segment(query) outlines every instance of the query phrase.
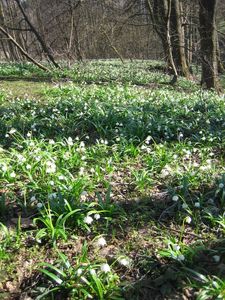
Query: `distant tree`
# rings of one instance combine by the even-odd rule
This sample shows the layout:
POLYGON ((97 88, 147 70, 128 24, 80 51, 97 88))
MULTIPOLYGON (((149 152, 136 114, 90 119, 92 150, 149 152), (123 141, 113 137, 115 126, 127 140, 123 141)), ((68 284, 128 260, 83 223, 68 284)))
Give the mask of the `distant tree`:
POLYGON ((164 51, 168 67, 172 68, 175 78, 178 75, 184 76, 188 78, 190 77, 190 72, 187 60, 185 49, 185 39, 184 28, 182 23, 183 13, 183 8, 181 0, 147 0, 147 4, 155 32, 157 33, 161 41, 164 51))

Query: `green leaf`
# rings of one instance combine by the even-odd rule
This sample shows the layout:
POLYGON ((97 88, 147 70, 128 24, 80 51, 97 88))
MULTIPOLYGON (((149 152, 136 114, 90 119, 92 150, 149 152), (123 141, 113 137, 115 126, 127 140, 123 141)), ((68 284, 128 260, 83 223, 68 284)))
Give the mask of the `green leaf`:
POLYGON ((50 272, 45 269, 39 269, 39 271, 43 273, 49 277, 53 280, 58 284, 61 285, 63 282, 63 280, 54 274, 50 272))

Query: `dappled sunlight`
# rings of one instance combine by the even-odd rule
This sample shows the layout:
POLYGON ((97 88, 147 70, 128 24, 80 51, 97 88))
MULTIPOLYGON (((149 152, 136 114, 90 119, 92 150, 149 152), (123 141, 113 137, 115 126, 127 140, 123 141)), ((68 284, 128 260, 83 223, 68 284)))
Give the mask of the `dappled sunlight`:
MULTIPOLYGON (((0 266, 5 275, 0 290, 18 295, 22 292, 34 298, 44 294, 84 299, 89 293, 100 299, 149 299, 149 292, 156 299, 175 299, 184 294, 193 298, 197 291, 215 295, 222 291, 224 248, 222 239, 225 227, 224 212, 225 191, 224 162, 224 99, 213 92, 190 90, 187 94, 182 90, 164 87, 146 88, 130 84, 113 83, 108 85, 53 82, 50 86, 37 85, 37 94, 15 97, 6 90, 0 93, 0 124, 1 128, 0 163, 0 266), (24 271, 13 273, 11 269, 18 269, 23 267, 24 271), (212 285, 213 280, 217 282, 217 288, 212 285), (12 268, 7 267, 10 261, 12 268)), ((90 66, 97 71, 108 63, 93 62, 90 66)))

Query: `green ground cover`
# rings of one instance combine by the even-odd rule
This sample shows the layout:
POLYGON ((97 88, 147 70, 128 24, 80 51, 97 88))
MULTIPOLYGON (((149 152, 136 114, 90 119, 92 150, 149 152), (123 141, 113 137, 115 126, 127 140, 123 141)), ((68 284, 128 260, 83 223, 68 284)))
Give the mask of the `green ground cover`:
POLYGON ((117 61, 94 61, 87 64, 79 64, 72 69, 46 75, 29 65, 1 65, 1 73, 5 80, 0 83, 0 288, 0 299, 87 299, 225 299, 225 213, 225 166, 224 162, 225 136, 225 96, 201 90, 196 82, 180 79, 175 87, 166 84, 170 77, 160 72, 159 63, 146 61, 130 62, 123 65, 117 61), (16 81, 21 75, 25 80, 16 81))

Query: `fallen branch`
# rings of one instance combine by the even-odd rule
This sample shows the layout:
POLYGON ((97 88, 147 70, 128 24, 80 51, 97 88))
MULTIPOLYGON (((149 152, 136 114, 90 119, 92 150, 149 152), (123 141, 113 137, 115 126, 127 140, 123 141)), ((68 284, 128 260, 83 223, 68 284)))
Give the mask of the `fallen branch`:
POLYGON ((50 70, 46 67, 41 64, 31 57, 21 46, 1 25, 0 27, 0 31, 6 36, 7 36, 8 39, 19 49, 24 56, 34 64, 40 68, 45 71, 50 72, 50 70))

